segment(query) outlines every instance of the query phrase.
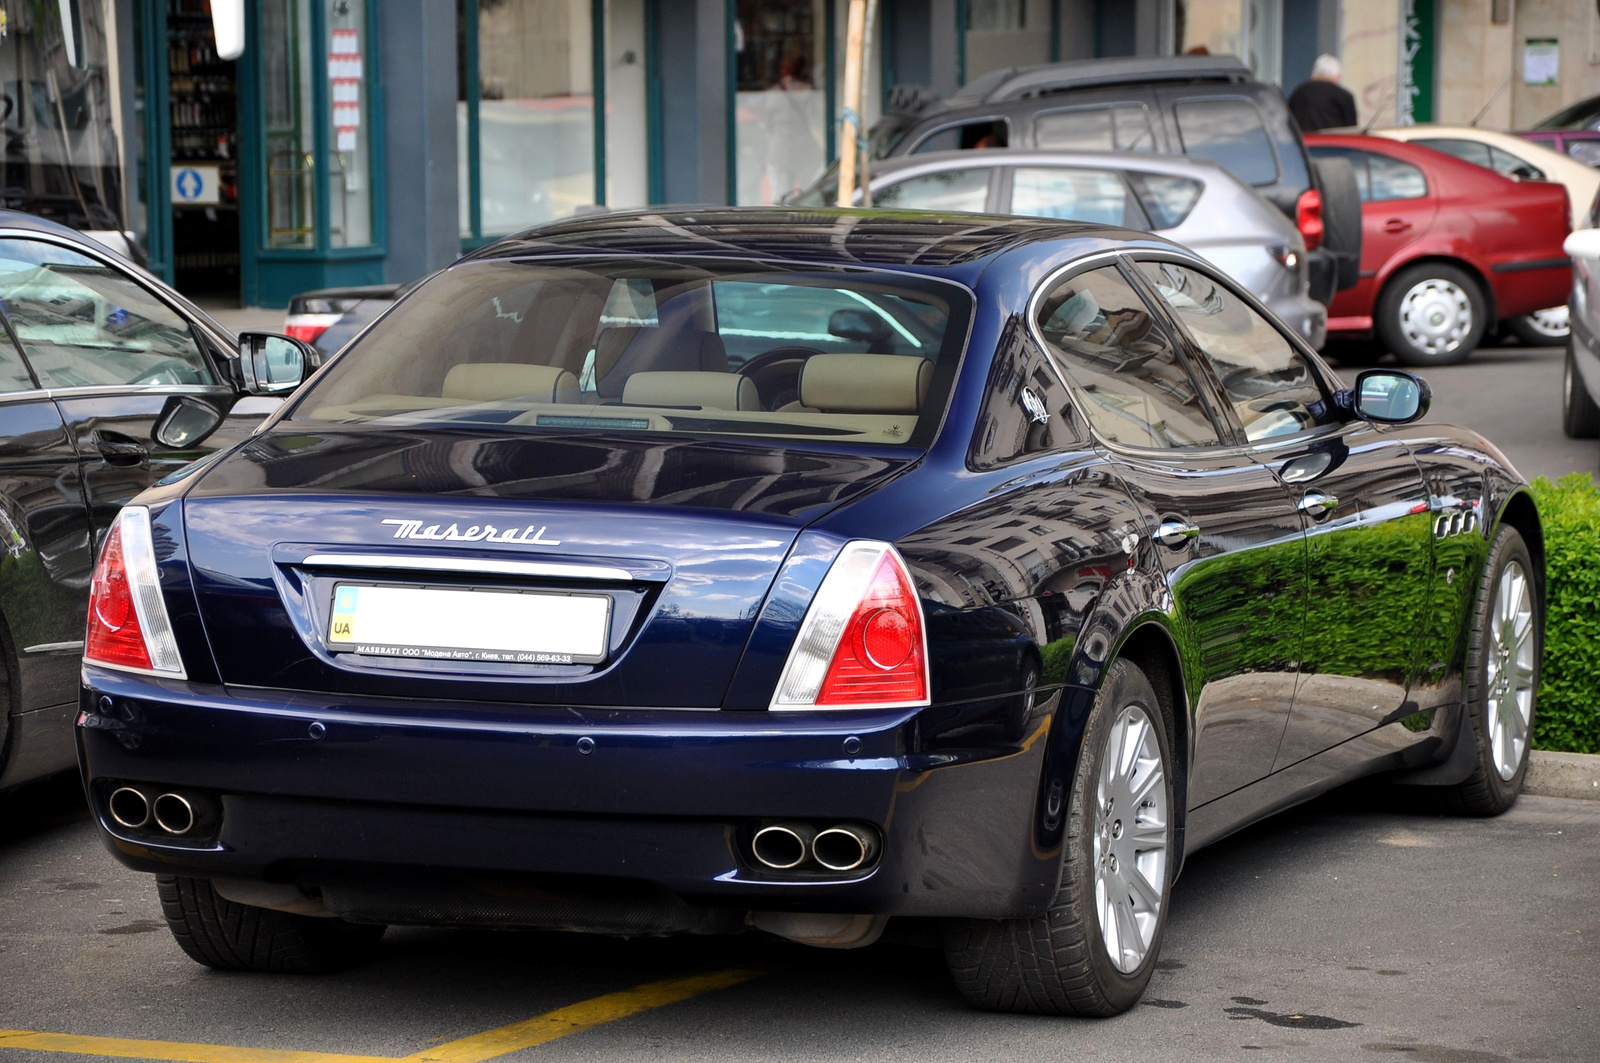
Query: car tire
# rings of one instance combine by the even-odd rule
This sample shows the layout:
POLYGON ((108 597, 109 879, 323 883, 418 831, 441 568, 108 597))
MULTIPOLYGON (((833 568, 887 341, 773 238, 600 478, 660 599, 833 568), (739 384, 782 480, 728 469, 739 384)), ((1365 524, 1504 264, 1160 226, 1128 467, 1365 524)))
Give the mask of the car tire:
POLYGON ((1589 393, 1579 369, 1569 340, 1564 362, 1563 383, 1563 431, 1568 438, 1587 439, 1600 435, 1600 409, 1589 393))
POLYGON ((1528 547, 1517 529, 1504 524, 1494 537, 1478 588, 1466 663, 1464 717, 1459 726, 1471 729, 1459 739, 1477 745, 1473 771, 1466 780, 1440 792, 1447 811, 1461 816, 1495 816, 1514 805, 1526 775, 1534 723, 1542 638, 1542 604, 1528 547))
POLYGON ((1362 214, 1358 183, 1351 162, 1345 158, 1326 158, 1315 161, 1319 188, 1322 197, 1324 230, 1323 245, 1334 257, 1338 268, 1336 290, 1342 291, 1358 284, 1362 241, 1362 214))
POLYGON ((336 918, 317 918, 240 904, 219 895, 210 880, 158 875, 157 886, 164 917, 179 946, 194 961, 217 970, 283 973, 327 973, 354 967, 371 959, 386 928, 380 925, 353 924, 336 918))
POLYGON ((1555 310, 1566 311, 1566 306, 1506 319, 1503 323, 1504 328, 1519 345, 1527 347, 1559 347, 1567 344, 1570 334, 1570 328, 1564 315, 1554 315, 1555 310))
POLYGON ((1388 282, 1376 303, 1374 324, 1378 337, 1403 365, 1418 367, 1452 365, 1465 361, 1482 340, 1486 325, 1486 303, 1478 282, 1461 268, 1440 262, 1425 262, 1403 269, 1388 282))
POLYGON ((1148 678, 1133 663, 1119 659, 1109 668, 1088 721, 1071 790, 1059 891, 1045 915, 1031 919, 1003 920, 948 919, 943 926, 943 947, 955 987, 968 1002, 986 1010, 1084 1016, 1111 1016, 1136 1005, 1155 968, 1170 902, 1175 815, 1169 722, 1148 678), (1120 795, 1137 817, 1124 824, 1114 799, 1120 795), (1131 769, 1125 775, 1114 766, 1128 761, 1128 739, 1134 740, 1131 769), (1104 912, 1121 932, 1106 933, 1104 912), (1151 895, 1151 875, 1159 892, 1151 895), (1149 847, 1135 850, 1139 838, 1149 847))

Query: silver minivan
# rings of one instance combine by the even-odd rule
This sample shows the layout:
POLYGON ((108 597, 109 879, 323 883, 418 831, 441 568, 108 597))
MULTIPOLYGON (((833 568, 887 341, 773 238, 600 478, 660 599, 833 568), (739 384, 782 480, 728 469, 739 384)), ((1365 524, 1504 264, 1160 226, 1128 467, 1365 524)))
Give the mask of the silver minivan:
MULTIPOLYGON (((1327 310, 1309 294, 1309 273, 1304 239, 1291 221, 1250 187, 1209 161, 1193 156, 998 150, 958 150, 915 154, 874 162, 871 177, 873 207, 884 209, 918 209, 1020 215, 1114 225, 1154 232, 1185 245, 1229 274, 1318 349, 1325 342, 1327 310)), ((837 184, 823 183, 789 201, 796 206, 832 206, 837 184)))

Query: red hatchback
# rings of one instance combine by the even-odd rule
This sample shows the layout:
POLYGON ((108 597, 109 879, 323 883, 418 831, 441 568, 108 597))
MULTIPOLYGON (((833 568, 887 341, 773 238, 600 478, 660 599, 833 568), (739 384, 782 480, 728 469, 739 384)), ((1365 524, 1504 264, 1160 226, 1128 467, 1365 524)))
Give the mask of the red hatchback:
POLYGON ((1541 181, 1518 181, 1425 147, 1374 137, 1318 134, 1305 137, 1314 158, 1347 157, 1355 172, 1362 203, 1362 245, 1359 283, 1338 293, 1329 311, 1328 334, 1356 337, 1374 335, 1405 364, 1417 366, 1452 364, 1464 360, 1482 339, 1487 323, 1562 304, 1571 283, 1571 265, 1561 246, 1569 228, 1568 198, 1564 186, 1541 181))

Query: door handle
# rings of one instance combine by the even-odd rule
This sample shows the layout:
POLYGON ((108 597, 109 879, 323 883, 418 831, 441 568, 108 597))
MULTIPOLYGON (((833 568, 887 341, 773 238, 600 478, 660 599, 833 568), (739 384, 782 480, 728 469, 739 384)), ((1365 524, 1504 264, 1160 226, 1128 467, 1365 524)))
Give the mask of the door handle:
POLYGON ((1412 228, 1412 224, 1396 217, 1386 221, 1383 226, 1383 231, 1390 234, 1397 234, 1405 232, 1412 228))
POLYGON ((1200 530, 1198 526, 1187 521, 1175 518, 1169 518, 1162 521, 1158 526, 1155 537, 1164 544, 1170 547, 1181 547, 1200 535, 1200 530))
POLYGON ((1312 491, 1303 495, 1299 502, 1297 507, 1300 512, 1309 516, 1315 520, 1319 520, 1333 513, 1340 502, 1335 495, 1312 491))
POLYGON ((104 461, 109 465, 125 467, 143 464, 148 458, 148 451, 143 445, 130 437, 114 432, 101 430, 93 433, 92 440, 104 461))

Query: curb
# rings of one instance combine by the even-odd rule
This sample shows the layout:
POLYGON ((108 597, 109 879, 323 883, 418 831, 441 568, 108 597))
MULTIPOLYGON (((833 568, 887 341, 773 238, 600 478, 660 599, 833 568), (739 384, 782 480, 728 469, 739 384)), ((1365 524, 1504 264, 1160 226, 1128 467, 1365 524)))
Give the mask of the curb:
POLYGON ((1600 755, 1532 750, 1523 791, 1529 795, 1600 801, 1600 755))

